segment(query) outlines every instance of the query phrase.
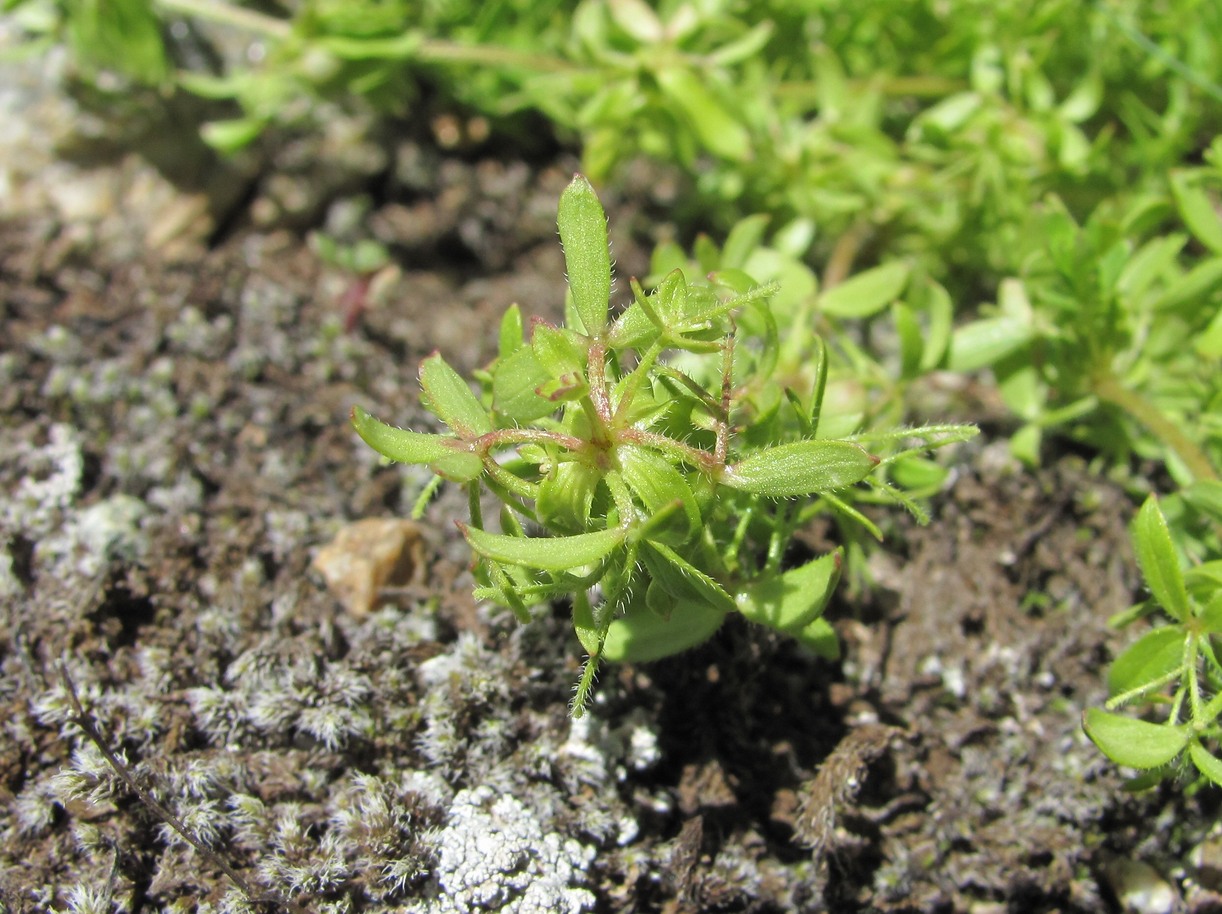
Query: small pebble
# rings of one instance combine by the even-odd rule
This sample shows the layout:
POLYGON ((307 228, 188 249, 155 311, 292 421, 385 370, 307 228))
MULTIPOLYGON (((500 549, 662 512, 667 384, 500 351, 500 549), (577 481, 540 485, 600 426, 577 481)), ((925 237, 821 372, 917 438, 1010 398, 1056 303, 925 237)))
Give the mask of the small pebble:
POLYGON ((311 565, 324 579, 328 588, 350 614, 359 617, 367 616, 377 605, 382 588, 406 585, 416 579, 423 569, 423 548, 419 527, 410 521, 386 518, 372 518, 358 521, 343 528, 330 543, 319 550, 311 565))
POLYGON ((1110 863, 1104 870, 1104 878, 1114 894, 1125 914, 1171 914, 1176 905, 1176 893, 1174 889, 1156 868, 1142 861, 1118 859, 1110 863))

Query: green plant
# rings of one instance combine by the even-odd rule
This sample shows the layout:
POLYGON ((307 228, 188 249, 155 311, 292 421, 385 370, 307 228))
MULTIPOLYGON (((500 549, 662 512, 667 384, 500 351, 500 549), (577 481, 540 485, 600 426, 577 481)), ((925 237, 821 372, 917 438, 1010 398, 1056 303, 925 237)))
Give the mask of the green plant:
POLYGON ((840 549, 788 570, 783 565, 792 534, 821 511, 871 524, 851 502, 852 487, 862 482, 875 494, 916 509, 913 499, 889 481, 886 472, 922 451, 970 438, 975 427, 947 425, 854 434, 835 439, 818 438, 827 372, 826 348, 807 323, 779 328, 767 301, 775 287, 754 285, 741 271, 690 284, 681 269, 669 272, 649 295, 633 281, 633 302, 612 320, 609 308, 611 273, 605 214, 588 180, 578 175, 561 196, 558 219, 569 284, 565 327, 536 321, 528 339, 516 305, 501 322, 498 359, 481 376, 481 397, 436 353, 419 370, 425 406, 448 426, 448 434, 432 434, 391 428, 355 407, 351 419, 360 436, 386 458, 430 467, 440 477, 468 486, 471 522, 461 530, 479 559, 477 596, 511 607, 522 621, 530 620, 529 605, 569 596, 577 635, 589 657, 576 690, 573 713, 581 714, 601 660, 651 660, 684 650, 710 637, 731 612, 789 634, 818 653, 835 654, 836 638, 821 614, 842 570, 840 549), (779 352, 796 347, 808 351, 809 371, 795 375, 777 374, 779 352), (481 485, 502 501, 499 534, 484 528, 481 485))
POLYGON ((1108 673, 1110 697, 1104 709, 1090 708, 1083 717, 1086 732, 1099 748, 1118 764, 1152 772, 1137 779, 1134 786, 1148 786, 1167 774, 1184 770, 1188 762, 1207 780, 1222 787, 1222 762, 1214 752, 1222 733, 1218 718, 1222 710, 1222 667, 1216 650, 1222 631, 1222 560, 1206 561, 1183 571, 1164 515, 1152 495, 1137 514, 1132 533, 1138 560, 1152 598, 1113 619, 1114 624, 1125 624, 1160 609, 1171 621, 1149 631, 1117 658, 1108 673), (1116 714, 1114 708, 1136 704, 1162 708, 1161 723, 1116 714))
POLYGON ((1036 209, 1032 236, 1036 241, 1025 260, 1020 277, 1003 283, 994 310, 954 330, 948 365, 960 371, 992 366, 1005 404, 1025 423, 1012 439, 1017 454, 1036 463, 1044 430, 1060 428, 1119 463, 1134 455, 1164 461, 1179 485, 1217 479, 1222 456, 1222 222, 1216 209, 1222 188, 1222 138, 1205 153, 1208 166, 1171 172, 1160 191, 1100 207, 1081 225, 1055 197, 1036 209))
POLYGON ((85 74, 116 70, 145 85, 175 86, 217 101, 204 136, 221 150, 237 150, 271 128, 308 129, 337 105, 417 117, 421 98, 482 113, 510 131, 525 111, 544 115, 562 139, 580 144, 584 169, 599 180, 642 154, 678 169, 690 184, 677 217, 722 231, 750 212, 813 220, 818 258, 871 256, 879 246, 918 258, 923 271, 952 287, 956 301, 1018 268, 1031 201, 1053 191, 1079 219, 1111 194, 1145 190, 1200 149, 1200 141, 1222 127, 1222 7, 1202 0, 1169 0, 1165 4, 1000 0, 983 11, 965 0, 778 1, 584 0, 413 3, 408 0, 302 0, 271 16, 266 5, 218 0, 113 0, 104 16, 99 0, 3 0, 29 33, 66 40, 85 74), (188 53, 167 38, 183 17, 203 26, 192 35, 248 33, 263 52, 256 63, 242 55, 188 53))

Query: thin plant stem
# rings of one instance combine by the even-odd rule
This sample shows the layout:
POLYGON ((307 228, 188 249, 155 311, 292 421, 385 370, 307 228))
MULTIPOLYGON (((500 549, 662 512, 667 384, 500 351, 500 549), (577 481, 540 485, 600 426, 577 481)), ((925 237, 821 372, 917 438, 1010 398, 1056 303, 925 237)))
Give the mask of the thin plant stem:
POLYGON ((79 699, 77 691, 65 664, 61 662, 59 666, 60 676, 73 708, 72 722, 76 724, 104 757, 114 772, 147 808, 169 825, 202 856, 222 871, 249 900, 255 903, 269 905, 278 910, 287 910, 278 899, 256 891, 232 866, 213 850, 201 842, 178 817, 152 796, 136 779, 127 766, 117 756, 103 737, 97 726, 85 712, 79 699))
POLYGON ((1182 432, 1179 426, 1173 422, 1151 402, 1137 393, 1123 386, 1116 377, 1109 373, 1094 379, 1093 390, 1100 400, 1121 408, 1169 446, 1197 481, 1217 481, 1219 477, 1217 472, 1204 452, 1182 432))

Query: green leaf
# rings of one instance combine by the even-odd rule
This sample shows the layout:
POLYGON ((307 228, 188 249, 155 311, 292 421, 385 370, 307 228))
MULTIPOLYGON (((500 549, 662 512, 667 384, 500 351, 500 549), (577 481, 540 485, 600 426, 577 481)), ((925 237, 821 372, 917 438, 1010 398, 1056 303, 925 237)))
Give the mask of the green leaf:
POLYGON ((1216 256, 1199 263, 1182 276, 1170 283, 1153 307, 1160 311, 1174 311, 1181 308, 1195 310, 1222 285, 1222 256, 1216 256))
POLYGON ((551 571, 567 571, 595 563, 606 557, 623 542, 628 530, 623 527, 565 537, 519 537, 492 533, 463 525, 462 530, 472 548, 483 557, 506 564, 551 571))
POLYGON ((650 296, 649 302, 667 330, 672 330, 681 326, 688 309, 688 290, 683 270, 673 270, 664 277, 654 296, 650 296))
POLYGON ((646 608, 643 603, 631 606, 626 614, 612 622, 603 645, 602 656, 612 661, 648 662, 682 652, 703 642, 713 635, 724 621, 726 613, 714 608, 702 601, 675 601, 668 618, 664 618, 646 608))
POLYGON ((835 661, 840 657, 840 640, 834 629, 826 619, 821 617, 814 619, 805 629, 794 635, 805 647, 824 659, 835 661))
POLYGON ((594 468, 575 461, 559 463, 549 475, 540 482, 536 507, 541 523, 558 532, 569 532, 587 530, 590 525, 591 505, 602 474, 594 468))
POLYGON ((1188 599, 1182 573, 1166 521, 1159 507, 1155 496, 1151 495, 1143 505, 1134 522, 1133 535, 1135 549, 1144 580, 1158 603, 1172 616, 1180 622, 1186 621, 1189 615, 1188 599))
POLYGON ((707 87, 706 82, 684 67, 676 66, 662 69, 655 76, 661 89, 682 111, 702 144, 715 155, 734 161, 745 161, 751 153, 751 138, 747 130, 721 101, 707 87))
POLYGON ((112 68, 142 83, 157 86, 165 83, 170 71, 161 32, 162 27, 152 4, 144 0, 70 0, 64 5, 68 7, 67 30, 68 36, 80 60, 93 67, 112 68))
POLYGON ((524 328, 520 307, 516 304, 512 304, 506 311, 501 322, 498 343, 498 359, 505 360, 524 346, 524 328))
POLYGON ((718 583, 666 545, 653 541, 645 541, 642 545, 640 555, 653 580, 677 601, 686 602, 697 601, 705 603, 723 612, 733 611, 736 607, 734 600, 718 583))
POLYGON ((574 628, 580 642, 589 655, 593 657, 598 655, 606 632, 601 630, 595 618, 595 614, 588 595, 585 590, 580 590, 573 595, 573 618, 574 628))
POLYGON ((1207 327, 1197 335, 1194 341, 1194 347, 1201 357, 1218 359, 1222 357, 1222 308, 1219 308, 1207 327))
POLYGON ((889 305, 901 295, 909 279, 910 269, 905 262, 891 261, 853 276, 818 297, 818 307, 824 313, 832 316, 846 318, 862 318, 874 315, 889 305))
POLYGON ((721 262, 719 269, 733 268, 744 269, 748 260, 761 244, 764 232, 771 218, 768 214, 756 214, 745 218, 736 223, 731 229, 722 248, 721 262))
POLYGON ((256 116, 207 122, 201 128, 201 136, 208 145, 226 154, 235 153, 247 146, 257 138, 267 126, 265 119, 256 116))
POLYGON ((475 438, 493 431, 493 426, 487 413, 473 393, 467 383, 438 353, 434 352, 422 362, 419 375, 422 388, 424 405, 460 437, 466 439, 475 438))
POLYGON ((658 454, 636 445, 627 444, 617 447, 616 454, 624 481, 650 512, 656 514, 677 501, 681 504, 687 523, 683 537, 684 541, 701 526, 701 514, 693 493, 682 473, 658 454))
POLYGON ((1026 345, 1033 336, 1033 330, 1029 321, 1009 316, 996 316, 972 321, 954 330, 951 339, 948 363, 950 370, 957 372, 969 372, 992 365, 1026 345))
POLYGON ((531 347, 540 366, 554 379, 584 372, 588 349, 582 343, 582 338, 574 332, 543 322, 537 322, 532 329, 531 347))
POLYGON ((1216 786, 1222 786, 1222 761, 1203 747, 1199 741, 1193 739, 1188 748, 1190 758, 1199 771, 1216 786))
POLYGON ((1190 173, 1178 172, 1171 175, 1171 188, 1182 220, 1200 243, 1216 254, 1222 255, 1222 220, 1209 196, 1192 180, 1190 173))
POLYGON ((1196 481, 1182 490, 1180 494, 1189 505, 1211 518, 1216 523, 1222 523, 1222 481, 1205 479, 1196 481))
POLYGON ((1187 241, 1187 236, 1177 233, 1152 239, 1144 245, 1129 258, 1117 282, 1116 289, 1121 295, 1136 299, 1143 295, 1153 282, 1175 266, 1177 257, 1187 241))
POLYGON ((895 302, 892 306, 892 317, 900 344, 900 354, 901 358, 900 377, 910 379, 916 376, 919 370, 923 353, 923 342, 920 328, 913 310, 903 302, 895 302))
POLYGON ((1185 633, 1180 628, 1168 626, 1148 632, 1119 656, 1109 668, 1108 679, 1109 694, 1113 696, 1140 688, 1157 680, 1181 666, 1183 662, 1185 633))
POLYGON ((1199 614, 1200 623, 1206 631, 1215 634, 1222 634, 1222 589, 1218 589, 1212 598, 1206 601, 1199 614))
POLYGON ((398 462, 412 464, 430 464, 457 456, 473 457, 477 465, 481 462, 477 455, 463 450, 460 442, 450 436, 422 433, 396 428, 381 422, 360 407, 354 406, 351 412, 351 423, 358 434, 368 445, 388 459, 398 462))
POLYGON ((561 196, 558 212, 558 226, 564 253, 569 286, 574 307, 585 332, 596 337, 601 335, 606 326, 610 292, 611 268, 605 212, 588 180, 577 174, 561 196))
POLYGON ((555 412, 558 407, 556 402, 540 395, 537 390, 551 379, 539 363, 530 347, 522 347, 510 355, 499 360, 492 371, 493 406, 497 413, 516 423, 528 423, 555 412))
POLYGON ((1190 729, 1188 725, 1155 724, 1091 707, 1085 712, 1083 725, 1087 734, 1100 750, 1118 764, 1140 769, 1149 769, 1161 767, 1169 763, 1183 751, 1189 741, 1190 729))
POLYGON ((734 595, 738 610, 746 619, 798 636, 820 617, 839 581, 843 558, 843 548, 777 576, 768 577, 743 588, 734 595))
POLYGON ((721 479, 722 484, 751 493, 775 498, 808 495, 840 489, 862 481, 880 461, 856 444, 835 440, 811 439, 764 449, 727 468, 721 479))

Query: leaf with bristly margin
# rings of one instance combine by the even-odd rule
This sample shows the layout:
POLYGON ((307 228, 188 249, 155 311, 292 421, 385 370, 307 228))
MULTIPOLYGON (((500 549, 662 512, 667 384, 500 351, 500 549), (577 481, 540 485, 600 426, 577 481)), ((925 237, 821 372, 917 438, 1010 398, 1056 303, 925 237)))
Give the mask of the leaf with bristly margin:
POLYGON ((597 469, 575 461, 559 463, 540 483, 536 503, 536 510, 541 521, 549 530, 559 533, 574 533, 589 529, 591 517, 591 507, 596 490, 602 478, 602 473, 597 469))
POLYGON ((628 529, 621 527, 564 537, 522 537, 497 534, 462 525, 464 535, 475 552, 486 558, 506 564, 551 571, 565 571, 582 567, 599 561, 607 556, 624 541, 628 529))
POLYGON ((721 484, 754 494, 777 498, 809 495, 841 489, 861 481, 874 469, 880 460, 854 443, 835 440, 810 439, 764 449, 727 468, 721 479, 721 484))
POLYGON ((483 471, 482 459, 476 453, 462 450, 457 440, 450 436, 422 433, 396 428, 381 422, 357 405, 351 411, 351 422, 360 437, 378 453, 393 461, 411 464, 427 464, 447 479, 463 482, 477 478, 483 471))
POLYGON ((420 375, 424 405, 447 425, 456 434, 465 439, 475 438, 494 430, 490 418, 466 382, 438 353, 434 353, 421 362, 420 375))
POLYGON ((733 599, 721 585, 670 548, 662 543, 647 540, 641 544, 640 556, 654 581, 674 599, 682 602, 701 601, 724 612, 732 611, 737 608, 733 599))
POLYGON ((1185 635, 1183 629, 1177 626, 1168 626, 1150 631, 1124 651, 1112 664, 1108 672, 1108 682, 1109 694, 1113 696, 1139 689, 1163 678, 1183 664, 1185 635))
POLYGON ((1157 724, 1094 708, 1085 711, 1083 725, 1086 733, 1099 749, 1116 763, 1137 769, 1149 769, 1161 767, 1169 763, 1183 751, 1189 740, 1191 728, 1187 725, 1157 724))
POLYGON ((701 526, 701 514, 693 493, 682 473, 657 453, 635 445, 625 444, 617 448, 617 458, 624 481, 650 512, 655 514, 667 508, 676 501, 680 503, 683 514, 686 518, 686 528, 680 535, 684 540, 701 526))
POLYGON ((744 588, 735 594, 736 606, 746 619, 798 636, 816 619, 820 617, 838 583, 843 559, 843 550, 838 548, 833 552, 777 576, 767 577, 744 588))
POLYGON ((1183 576, 1166 521, 1158 505, 1156 497, 1151 495, 1146 500, 1135 519, 1133 529, 1133 539, 1139 565, 1144 579, 1151 592, 1160 605, 1178 621, 1183 622, 1188 618, 1190 611, 1183 576))
POLYGON ((558 227, 565 259, 569 287, 574 307, 586 333, 592 336, 600 336, 606 326, 610 292, 611 270, 606 216, 593 188, 585 177, 576 174, 561 196, 558 212, 558 227))
POLYGON ((1222 786, 1222 760, 1220 760, 1201 745, 1199 741, 1193 740, 1188 749, 1190 758, 1199 771, 1216 786, 1222 786))
POLYGON ((493 408, 501 415, 515 423, 528 423, 557 411, 558 403, 539 394, 538 389, 550 380, 548 373, 539 363, 532 349, 526 345, 498 361, 492 372, 493 408))

